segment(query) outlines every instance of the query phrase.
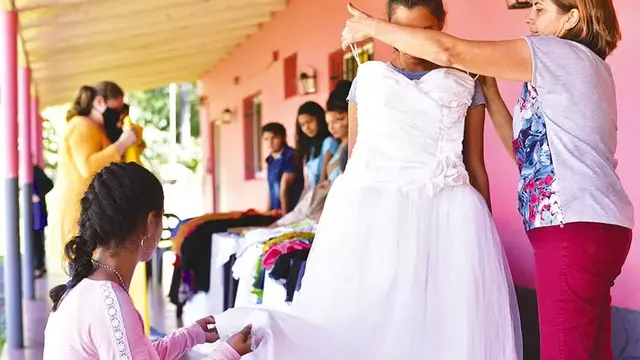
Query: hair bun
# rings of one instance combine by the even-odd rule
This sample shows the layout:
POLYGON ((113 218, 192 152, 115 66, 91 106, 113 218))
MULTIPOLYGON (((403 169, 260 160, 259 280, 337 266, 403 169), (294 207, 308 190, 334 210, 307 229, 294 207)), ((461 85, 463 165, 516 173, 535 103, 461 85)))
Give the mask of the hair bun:
POLYGON ((337 83, 334 90, 333 90, 332 94, 335 92, 344 92, 348 95, 349 90, 350 91, 352 84, 352 82, 348 80, 341 80, 337 82, 337 83))
POLYGON ((340 80, 336 85, 334 90, 330 94, 326 105, 327 111, 346 112, 348 109, 348 103, 347 98, 349 94, 352 84, 352 82, 347 80, 340 80))

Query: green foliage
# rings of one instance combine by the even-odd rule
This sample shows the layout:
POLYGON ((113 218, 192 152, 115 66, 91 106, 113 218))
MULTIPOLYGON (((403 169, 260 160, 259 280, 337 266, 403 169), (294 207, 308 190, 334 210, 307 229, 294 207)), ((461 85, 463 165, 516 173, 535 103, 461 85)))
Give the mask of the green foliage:
POLYGON ((55 179, 59 157, 58 152, 59 147, 58 142, 58 134, 55 124, 47 117, 43 117, 42 121, 43 135, 43 147, 45 164, 45 168, 44 170, 50 178, 55 179))
MULTIPOLYGON (((198 171, 202 157, 199 136, 198 96, 195 84, 184 84, 180 86, 185 90, 183 98, 190 108, 190 124, 191 138, 183 144, 177 144, 175 150, 170 147, 169 119, 170 115, 169 98, 169 87, 129 93, 127 97, 131 107, 130 114, 133 121, 144 127, 143 137, 147 146, 142 155, 144 165, 159 177, 161 165, 169 163, 173 155, 177 162, 194 172, 198 171)), ((64 115, 68 106, 49 108, 43 112, 43 142, 45 161, 45 170, 50 177, 55 178, 58 163, 59 137, 63 132, 65 124, 64 115)), ((178 116, 177 138, 180 139, 180 117, 178 116)), ((180 115, 180 92, 179 90, 177 111, 180 115)))
MULTIPOLYGON (((141 110, 143 112, 134 120, 139 124, 145 127, 151 126, 162 131, 169 131, 169 116, 170 112, 169 101, 169 86, 145 91, 134 92, 128 95, 130 105, 141 110)), ((199 138, 198 108, 198 102, 197 87, 193 84, 183 84, 182 86, 188 89, 188 97, 187 101, 191 111, 191 135, 196 138, 199 138)), ((180 113, 180 101, 178 101, 178 113, 180 113)), ((178 137, 180 128, 178 125, 178 137)))
MULTIPOLYGON (((144 127, 144 133, 143 137, 147 145, 147 149, 142 154, 144 165, 159 176, 161 166, 168 163, 173 155, 177 161, 195 173, 198 169, 202 155, 199 138, 198 98, 195 84, 185 84, 186 90, 186 98, 187 106, 190 106, 190 120, 191 140, 183 144, 177 143, 175 150, 171 146, 169 127, 170 109, 169 86, 145 91, 133 92, 127 96, 132 109, 131 115, 134 122, 144 127)), ((177 112, 181 112, 181 101, 178 100, 177 112)), ((177 137, 180 138, 180 123, 178 129, 177 137)), ((177 95, 180 99, 180 91, 177 95)), ((180 122, 180 115, 177 120, 180 122)))

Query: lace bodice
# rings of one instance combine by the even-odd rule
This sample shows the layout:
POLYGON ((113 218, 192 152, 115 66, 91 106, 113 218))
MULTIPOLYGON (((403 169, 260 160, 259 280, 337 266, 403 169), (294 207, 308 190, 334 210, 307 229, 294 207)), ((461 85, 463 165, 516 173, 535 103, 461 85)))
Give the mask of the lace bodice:
POLYGON ((413 81, 396 72, 387 63, 371 61, 364 64, 359 68, 357 93, 358 105, 358 131, 356 144, 345 173, 357 177, 367 183, 385 183, 396 186, 428 185, 436 193, 446 186, 455 186, 470 183, 462 158, 462 145, 466 113, 472 99, 475 83, 468 74, 454 69, 442 68, 429 72, 419 80, 413 81))

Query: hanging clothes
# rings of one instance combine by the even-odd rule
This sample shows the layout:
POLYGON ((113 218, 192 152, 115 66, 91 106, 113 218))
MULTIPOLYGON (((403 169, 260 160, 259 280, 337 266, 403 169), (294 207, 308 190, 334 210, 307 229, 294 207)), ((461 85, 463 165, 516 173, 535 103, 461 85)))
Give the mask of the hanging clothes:
POLYGON ((310 248, 316 233, 310 232, 292 231, 268 240, 263 246, 263 251, 262 255, 258 260, 256 264, 256 273, 254 279, 252 292, 257 298, 258 303, 262 302, 264 287, 264 283, 267 270, 271 268, 276 261, 278 257, 287 252, 297 249, 310 248), (263 262, 266 258, 267 263, 263 262), (270 257, 266 255, 271 254, 270 257))
MULTIPOLYGON (((180 285, 176 280, 183 276, 176 276, 175 272, 190 271, 193 277, 193 283, 192 287, 194 292, 203 291, 208 293, 210 285, 210 274, 212 255, 211 247, 212 243, 212 234, 226 232, 229 228, 255 226, 269 226, 279 217, 274 215, 257 213, 254 209, 235 217, 223 216, 219 214, 210 214, 203 217, 203 219, 197 218, 184 225, 190 227, 179 248, 180 262, 174 270, 174 276, 171 286, 170 295, 171 302, 177 305, 183 304, 178 297, 180 285)), ((231 266, 228 270, 228 278, 231 279, 231 266)), ((233 283, 226 288, 233 290, 233 283)))
POLYGON ((292 302, 296 291, 300 290, 301 282, 304 273, 304 269, 310 252, 310 248, 295 250, 280 254, 273 265, 272 269, 269 273, 269 277, 284 286, 286 293, 285 302, 292 302))
POLYGON ((261 213, 254 209, 250 209, 244 212, 238 212, 240 211, 233 212, 217 213, 207 214, 187 220, 180 224, 175 235, 172 238, 172 251, 177 254, 179 254, 184 239, 189 235, 199 226, 204 223, 209 221, 220 220, 237 219, 243 216, 257 214, 255 215, 262 214, 266 216, 277 216, 278 212, 269 212, 261 213))

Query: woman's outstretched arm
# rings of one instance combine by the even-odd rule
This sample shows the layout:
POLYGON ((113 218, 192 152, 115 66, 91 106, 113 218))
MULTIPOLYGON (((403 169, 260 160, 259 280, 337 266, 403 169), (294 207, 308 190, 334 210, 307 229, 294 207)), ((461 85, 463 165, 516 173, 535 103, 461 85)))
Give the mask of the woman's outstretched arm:
POLYGON ((371 38, 375 38, 406 53, 432 62, 440 66, 457 68, 466 71, 487 76, 527 82, 532 80, 533 62, 531 52, 526 40, 520 39, 501 41, 471 41, 458 38, 440 31, 402 26, 372 17, 349 4, 348 9, 353 16, 347 23, 343 32, 342 46, 345 50, 351 44, 371 38))

